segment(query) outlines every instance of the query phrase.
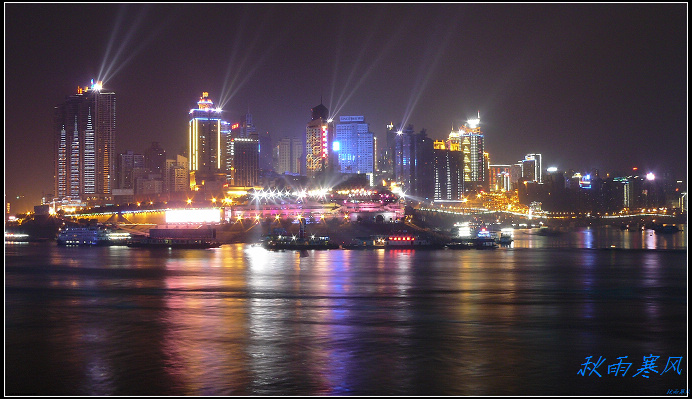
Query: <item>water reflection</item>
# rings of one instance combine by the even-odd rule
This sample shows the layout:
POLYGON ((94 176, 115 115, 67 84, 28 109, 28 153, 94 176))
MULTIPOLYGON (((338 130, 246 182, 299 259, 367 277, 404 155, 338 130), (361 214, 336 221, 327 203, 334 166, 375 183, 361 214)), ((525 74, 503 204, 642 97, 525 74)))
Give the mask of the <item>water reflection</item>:
POLYGON ((657 233, 652 230, 642 230, 630 231, 608 226, 603 227, 593 227, 579 228, 571 231, 557 232, 553 235, 540 235, 538 229, 522 229, 514 231, 514 240, 510 248, 523 249, 555 248, 616 249, 663 249, 667 250, 687 248, 686 228, 676 233, 667 234, 657 233))
MULTIPOLYGON (((623 237, 630 237, 632 248, 648 245, 641 232, 602 231, 595 229, 551 237, 515 235, 517 246, 489 251, 383 251, 309 251, 308 257, 294 251, 275 252, 239 244, 211 250, 160 251, 124 248, 47 248, 13 247, 6 256, 6 356, 9 392, 24 394, 105 395, 484 395, 603 393, 604 385, 575 375, 586 355, 639 358, 643 355, 680 356, 686 349, 686 254, 677 251, 597 250, 604 244, 624 247, 623 237)), ((608 385, 614 394, 652 394, 681 380, 667 379, 608 385)))

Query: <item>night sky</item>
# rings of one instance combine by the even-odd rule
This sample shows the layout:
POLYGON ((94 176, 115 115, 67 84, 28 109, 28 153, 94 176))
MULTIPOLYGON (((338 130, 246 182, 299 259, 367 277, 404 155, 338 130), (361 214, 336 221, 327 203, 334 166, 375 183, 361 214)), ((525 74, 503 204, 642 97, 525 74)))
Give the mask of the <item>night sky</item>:
POLYGON ((15 214, 40 203, 41 194, 53 191, 53 109, 69 95, 98 77, 117 95, 116 152, 131 150, 141 154, 153 141, 159 141, 170 159, 187 145, 188 113, 204 91, 224 110, 227 121, 240 123, 249 108, 259 132, 269 132, 274 141, 286 136, 304 137, 311 108, 322 102, 335 116, 363 115, 382 144, 387 123, 409 123, 436 139, 446 138, 450 131, 479 112, 491 164, 514 164, 529 153, 543 153, 544 167, 618 173, 637 168, 661 172, 668 167, 678 179, 687 181, 687 4, 139 4, 5 4, 5 192, 15 214))

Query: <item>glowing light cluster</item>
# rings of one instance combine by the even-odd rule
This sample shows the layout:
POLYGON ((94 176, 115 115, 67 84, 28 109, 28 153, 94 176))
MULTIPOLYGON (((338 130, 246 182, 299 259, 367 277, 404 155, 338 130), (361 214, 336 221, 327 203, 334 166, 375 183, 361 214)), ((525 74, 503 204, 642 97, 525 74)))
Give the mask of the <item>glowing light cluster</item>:
POLYGON ((190 209, 168 210, 166 212, 166 223, 217 223, 221 221, 221 213, 219 208, 209 208, 207 209, 190 209))

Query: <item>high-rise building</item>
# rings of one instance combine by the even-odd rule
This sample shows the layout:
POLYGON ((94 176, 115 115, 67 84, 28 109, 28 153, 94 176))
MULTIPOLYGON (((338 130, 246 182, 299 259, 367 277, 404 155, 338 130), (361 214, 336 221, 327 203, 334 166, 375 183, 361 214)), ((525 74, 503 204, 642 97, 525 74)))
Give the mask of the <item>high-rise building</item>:
POLYGON ((215 108, 207 92, 203 92, 202 96, 198 102, 198 109, 190 109, 189 134, 189 160, 190 184, 198 189, 204 186, 219 187, 225 183, 226 179, 225 167, 224 140, 223 133, 225 125, 219 108, 215 108))
POLYGON ((454 150, 447 148, 444 141, 435 141, 433 152, 433 171, 431 180, 434 185, 433 199, 437 201, 460 201, 463 197, 463 160, 462 153, 458 148, 458 143, 451 143, 451 146, 454 150))
POLYGON ((314 178, 319 174, 328 171, 330 156, 330 146, 333 142, 328 113, 328 109, 322 103, 311 109, 311 121, 307 124, 306 131, 306 170, 308 178, 314 178))
POLYGON ((290 174, 297 175, 301 172, 300 167, 301 161, 300 163, 303 147, 302 140, 285 137, 287 138, 282 138, 276 146, 276 162, 275 171, 280 174, 290 174))
POLYGON ((511 190, 511 165, 489 165, 489 191, 496 192, 502 192, 511 190))
POLYGON ((420 201, 428 201, 434 199, 434 182, 430 177, 434 172, 434 140, 428 137, 425 129, 422 129, 419 133, 412 135, 412 140, 411 144, 412 148, 411 173, 411 185, 407 195, 414 197, 420 201))
POLYGON ((484 136, 481 131, 480 126, 480 115, 478 118, 468 120, 466 124, 460 129, 459 134, 460 146, 463 153, 464 173, 464 192, 483 190, 486 185, 486 171, 484 155, 484 136))
POLYGON ((265 132, 258 135, 259 143, 259 166, 261 170, 266 170, 270 171, 273 170, 272 159, 272 148, 273 148, 271 136, 270 136, 269 132, 265 132))
POLYGON ((144 167, 152 173, 159 175, 163 177, 166 161, 166 153, 164 149, 160 146, 158 142, 152 142, 151 146, 146 149, 144 153, 144 167))
POLYGON ((101 201, 111 199, 115 176, 116 100, 115 93, 103 89, 101 82, 96 83, 92 82, 90 87, 78 87, 76 94, 69 95, 63 103, 54 108, 54 167, 55 183, 54 192, 57 200, 101 201))
POLYGON ((341 173, 353 174, 357 173, 367 175, 371 185, 374 171, 373 165, 374 147, 374 133, 370 131, 369 124, 365 123, 364 116, 341 116, 335 130, 336 130, 335 138, 332 150, 337 153, 339 169, 341 173))
MULTIPOLYGON (((411 188, 411 168, 413 157, 413 141, 414 129, 411 123, 405 129, 397 128, 393 138, 393 150, 392 154, 393 158, 393 179, 399 187, 405 191, 411 188)), ((390 131, 388 131, 388 137, 391 137, 390 131)))
POLYGON ((181 155, 177 155, 175 159, 167 159, 166 162, 164 176, 164 192, 170 193, 183 192, 189 191, 190 187, 189 180, 188 162, 187 158, 181 155))
POLYGON ((250 187, 259 184, 259 141, 256 134, 252 134, 249 138, 234 138, 233 142, 234 154, 234 158, 233 165, 234 173, 233 186, 239 186, 250 187))
POLYGON ((142 154, 136 154, 131 150, 126 151, 126 152, 118 154, 116 161, 115 176, 114 189, 135 189, 134 170, 138 169, 143 170, 145 166, 145 156, 142 154))
POLYGON ((541 154, 527 154, 524 159, 525 160, 520 161, 522 165, 522 177, 529 181, 534 181, 537 183, 542 183, 542 158, 541 154))

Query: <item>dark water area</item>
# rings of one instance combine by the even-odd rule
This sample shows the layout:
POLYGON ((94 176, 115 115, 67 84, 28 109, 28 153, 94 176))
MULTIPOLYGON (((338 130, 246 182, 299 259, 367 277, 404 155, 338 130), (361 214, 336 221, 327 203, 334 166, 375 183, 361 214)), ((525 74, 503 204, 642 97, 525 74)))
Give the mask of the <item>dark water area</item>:
POLYGON ((54 243, 5 245, 5 395, 19 395, 189 395, 342 395, 482 395, 629 395, 664 396, 688 387, 687 244, 685 232, 665 236, 603 228, 547 237, 517 230, 514 245, 493 250, 346 250, 273 252, 241 243, 205 250, 170 250, 118 247, 58 247, 54 243), (632 364, 625 374, 609 372, 609 367, 619 362, 632 364))

